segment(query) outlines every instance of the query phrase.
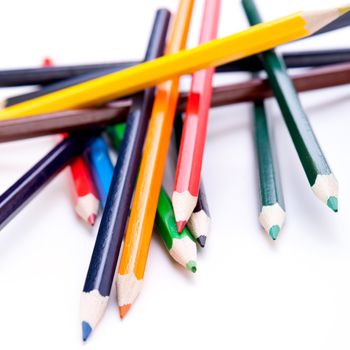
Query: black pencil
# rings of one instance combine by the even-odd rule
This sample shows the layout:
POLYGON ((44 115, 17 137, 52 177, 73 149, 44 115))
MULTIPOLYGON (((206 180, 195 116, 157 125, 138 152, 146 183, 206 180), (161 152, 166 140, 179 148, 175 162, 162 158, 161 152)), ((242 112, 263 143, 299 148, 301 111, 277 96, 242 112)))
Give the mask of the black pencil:
MULTIPOLYGON (((103 315, 108 301, 121 245, 128 216, 141 155, 149 118, 151 114, 154 99, 155 89, 151 88, 136 96, 133 101, 127 120, 125 135, 121 143, 117 161, 100 225, 81 298, 81 314, 83 341, 87 339, 103 315)), ((162 9, 157 11, 145 58, 146 62, 162 55, 164 49, 170 14, 168 10, 162 9)))
POLYGON ((0 230, 32 199, 72 160, 84 151, 91 137, 91 133, 79 133, 79 135, 72 135, 62 141, 57 145, 18 180, 7 190, 0 196, 0 230))
MULTIPOLYGON (((8 98, 3 104, 9 106, 24 100, 35 97, 65 88, 103 75, 121 70, 135 65, 141 63, 141 61, 131 61, 103 64, 99 64, 68 66, 56 66, 52 67, 4 70, 0 70, 0 87, 9 87, 33 85, 44 85, 43 87, 25 94, 8 98)), ((325 50, 300 51, 285 53, 282 56, 288 68, 292 68, 315 67, 340 63, 350 62, 350 49, 327 49, 325 50)), ((216 73, 225 73, 243 71, 253 72, 263 70, 263 66, 256 56, 253 56, 243 59, 225 64, 216 68, 216 73)))
MULTIPOLYGON (((203 183, 201 179, 197 203, 189 220, 187 225, 192 235, 196 240, 201 247, 204 248, 206 243, 206 240, 210 230, 210 223, 211 221, 208 204, 203 183)), ((175 118, 174 125, 174 130, 176 151, 178 152, 180 146, 183 124, 182 114, 178 112, 175 118)))

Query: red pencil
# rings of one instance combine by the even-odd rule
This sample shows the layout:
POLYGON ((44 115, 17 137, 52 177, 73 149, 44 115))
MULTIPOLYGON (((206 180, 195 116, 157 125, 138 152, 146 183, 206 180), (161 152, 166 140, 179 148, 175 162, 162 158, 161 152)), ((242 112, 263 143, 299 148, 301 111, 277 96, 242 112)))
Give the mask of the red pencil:
MULTIPOLYGON (((198 71, 193 75, 191 88, 188 100, 179 152, 172 202, 179 233, 183 230, 195 207, 197 202, 200 180, 202 163, 206 134, 208 115, 212 92, 212 80, 214 68, 198 71)), ((204 10, 200 37, 199 42, 200 44, 216 38, 218 25, 221 0, 206 0, 204 10)))
MULTIPOLYGON (((91 176, 90 171, 85 161, 82 156, 78 156, 69 166, 72 177, 74 189, 74 195, 75 209, 78 216, 91 225, 95 223, 99 207, 99 201, 96 189, 91 176)), ((49 57, 45 57, 42 62, 42 67, 50 67, 54 65, 52 59, 49 57)), ((68 135, 62 134, 62 139, 68 135)))
POLYGON ((74 185, 74 192, 75 209, 79 217, 80 217, 91 225, 95 223, 99 207, 99 201, 95 187, 88 167, 83 157, 77 157, 70 165, 70 169, 74 185))

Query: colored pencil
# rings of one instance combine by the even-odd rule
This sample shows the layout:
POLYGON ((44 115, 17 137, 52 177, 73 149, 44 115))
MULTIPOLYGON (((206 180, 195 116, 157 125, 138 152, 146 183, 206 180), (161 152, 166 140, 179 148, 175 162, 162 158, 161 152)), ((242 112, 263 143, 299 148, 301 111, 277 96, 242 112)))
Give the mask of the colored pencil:
MULTIPOLYGON (((289 132, 294 144, 312 190, 319 199, 335 212, 338 212, 338 183, 328 164, 301 104, 295 89, 288 75, 287 70, 282 59, 272 50, 261 55, 263 63, 283 116, 289 132)), ((255 25, 262 21, 253 0, 241 0, 250 24, 255 25)))
MULTIPOLYGON (((92 180, 90 172, 87 164, 81 155, 78 155, 68 166, 71 174, 74 188, 73 193, 75 210, 78 216, 92 226, 95 224, 95 223, 99 208, 99 203, 97 194, 95 186, 92 180)), ((48 57, 43 60, 42 66, 46 68, 54 65, 52 59, 48 57)), ((65 133, 60 135, 64 138, 68 136, 65 133)))
POLYGON ((62 133, 66 133, 97 128, 95 127, 103 128, 108 126, 125 120, 129 108, 129 104, 123 107, 126 101, 121 99, 120 108, 104 108, 88 109, 64 111, 48 114, 39 115, 23 118, 13 119, 0 121, 0 142, 6 142, 41 136, 62 133))
POLYGON ((207 237, 210 230, 211 219, 204 187, 202 181, 200 184, 197 203, 191 215, 187 225, 191 233, 202 248, 204 248, 206 244, 207 237))
MULTIPOLYGON (((206 243, 206 240, 210 230, 210 222, 211 222, 209 210, 204 187, 202 180, 201 179, 197 202, 192 214, 191 215, 187 225, 192 235, 196 240, 201 247, 204 248, 206 243)), ((183 126, 182 114, 178 113, 175 118, 174 125, 175 142, 176 146, 176 152, 178 152, 180 145, 183 126)))
MULTIPOLYGON (((32 85, 45 85, 40 89, 33 90, 43 95, 48 92, 47 88, 52 90, 63 88, 104 75, 103 71, 116 72, 136 65, 142 63, 142 61, 131 61, 129 62, 105 63, 86 65, 61 66, 51 67, 45 70, 41 68, 13 69, 0 70, 0 87, 10 87, 32 85), (58 82, 64 85, 56 85, 58 82), (74 78, 78 79, 73 81, 74 78)), ((350 60, 350 50, 345 48, 339 49, 329 49, 305 51, 286 52, 281 54, 288 68, 293 68, 314 67, 349 62, 350 60)), ((255 56, 251 56, 246 58, 224 64, 216 67, 216 73, 223 73, 241 71, 258 71, 264 69, 261 61, 255 56)), ((8 98, 4 103, 4 106, 12 105, 17 96, 8 98)), ((350 16, 349 16, 348 25, 350 24, 350 16)), ((348 15, 346 14, 338 19, 348 15)), ((330 24, 336 23, 336 20, 330 24)), ((23 97, 28 94, 22 94, 23 97)))
MULTIPOLYGON (((213 88, 213 93, 211 103, 211 107, 215 107, 238 103, 256 101, 269 98, 275 96, 270 86, 268 79, 262 79, 256 78, 244 82, 213 88)), ((294 85, 298 92, 303 92, 349 84, 350 63, 347 63, 312 69, 300 74, 291 77, 294 85)), ((185 110, 188 97, 188 94, 184 92, 180 95, 177 112, 182 112, 185 110)))
POLYGON ((163 188, 161 188, 157 206, 155 222, 157 230, 172 258, 188 270, 194 273, 197 271, 197 250, 195 242, 190 232, 186 226, 179 235, 177 228, 172 206, 170 199, 163 188))
POLYGON ((285 208, 282 188, 280 180, 276 155, 273 151, 273 143, 270 136, 268 123, 263 101, 256 101, 254 104, 254 134, 259 176, 260 208, 259 219, 260 223, 273 240, 275 240, 280 232, 285 220, 285 208))
MULTIPOLYGON (((87 109, 66 111, 15 119, 0 121, 0 142, 4 142, 18 140, 26 138, 60 133, 64 133, 93 128, 99 126, 103 128, 110 124, 120 123, 125 121, 131 104, 131 99, 127 100, 122 99, 114 102, 109 105, 114 107, 106 107, 99 109, 87 109)), ((236 103, 253 101, 273 97, 273 93, 267 80, 256 78, 245 82, 232 84, 219 87, 214 87, 211 103, 211 107, 221 106, 236 103)), ((307 91, 349 84, 350 63, 332 65, 327 67, 316 68, 297 75, 291 75, 294 85, 298 92, 307 91)), ((178 111, 183 112, 186 107, 188 97, 188 93, 182 92, 179 99, 178 111)))
MULTIPOLYGON (((177 232, 176 223, 170 199, 165 191, 162 187, 158 201, 155 224, 158 232, 162 239, 169 253, 175 261, 190 271, 196 272, 197 268, 197 252, 196 245, 190 232, 186 227, 184 229, 180 234, 177 232)), ((113 144, 118 152, 124 136, 126 126, 125 124, 119 124, 114 127, 112 132, 109 133, 113 144)))
POLYGON ((139 63, 139 61, 124 62, 102 63, 97 64, 75 65, 63 66, 45 67, 45 69, 36 67, 34 68, 30 68, 10 69, 0 70, 0 87, 9 87, 53 84, 64 80, 73 78, 98 71, 110 69, 121 70, 139 63))
MULTIPOLYGON (((124 232, 132 198, 137 171, 140 161, 144 139, 154 99, 154 89, 149 89, 134 99, 128 118, 126 130, 116 126, 111 129, 116 130, 119 140, 123 140, 119 145, 119 154, 113 175, 106 203, 86 278, 81 300, 81 315, 83 340, 87 339, 100 320, 105 310, 109 297, 124 232)), ((145 61, 150 60, 163 54, 167 31, 170 19, 170 12, 164 9, 157 11, 146 54, 145 61)))
POLYGON ((105 141, 101 135, 92 140, 85 152, 92 175, 100 200, 102 208, 104 209, 107 198, 113 173, 114 168, 108 151, 108 147, 105 141))
POLYGON ((97 194, 95 186, 88 166, 86 162, 83 157, 79 154, 69 165, 70 173, 72 178, 74 190, 74 199, 73 197, 74 202, 75 210, 78 216, 92 226, 95 224, 95 223, 99 208, 99 198, 97 194))
POLYGON ((308 36, 317 31, 350 10, 350 6, 320 11, 298 12, 285 17, 261 24, 238 33, 202 44, 194 48, 179 51, 139 65, 67 88, 3 109, 0 113, 0 120, 53 112, 60 110, 93 106, 140 91, 183 74, 189 74, 199 70, 219 65, 265 51, 279 45, 308 36))
POLYGON ((10 97, 5 100, 1 103, 3 107, 7 107, 42 96, 76 85, 91 80, 119 71, 126 68, 126 66, 131 66, 133 65, 119 65, 115 68, 103 69, 104 70, 95 71, 79 76, 68 79, 51 84, 27 93, 10 97))
MULTIPOLYGON (((350 62, 350 49, 335 49, 333 50, 326 50, 286 53, 282 55, 288 68, 292 68, 315 67, 339 63, 350 62)), ((31 92, 7 98, 1 102, 1 107, 7 107, 41 96, 72 86, 76 85, 83 82, 121 70, 142 62, 135 62, 122 66, 117 63, 116 66, 108 69, 101 69, 97 71, 92 71, 83 75, 68 79, 42 87, 31 92)), ((263 69, 263 66, 260 60, 256 56, 252 56, 234 62, 230 62, 216 68, 216 72, 220 73, 240 71, 259 71, 263 69)), ((1 71, 0 73, 0 80, 1 78, 1 71)))
POLYGON ((64 139, 57 145, 18 180, 8 189, 4 193, 0 195, 0 229, 4 227, 8 222, 18 214, 20 210, 26 206, 29 202, 32 199, 69 163, 78 155, 83 152, 91 137, 91 133, 78 133, 80 134, 70 136, 64 139))
MULTIPOLYGON (((206 136, 208 116, 212 92, 212 80, 214 71, 213 67, 208 69, 199 71, 193 74, 185 116, 177 163, 172 202, 178 229, 178 233, 182 231, 191 215, 198 201, 198 196, 202 164, 206 136)), ((202 44, 216 38, 221 4, 220 0, 205 0, 199 44, 202 44)))
MULTIPOLYGON (((117 285, 120 316, 123 318, 140 292, 146 264, 159 195, 161 187, 167 152, 170 141, 173 121, 177 104, 179 84, 179 76, 158 86, 156 96, 148 129, 131 211, 117 276, 117 285)), ((184 49, 189 27, 194 0, 181 0, 173 22, 173 27, 164 53, 169 56, 173 53, 184 49)))

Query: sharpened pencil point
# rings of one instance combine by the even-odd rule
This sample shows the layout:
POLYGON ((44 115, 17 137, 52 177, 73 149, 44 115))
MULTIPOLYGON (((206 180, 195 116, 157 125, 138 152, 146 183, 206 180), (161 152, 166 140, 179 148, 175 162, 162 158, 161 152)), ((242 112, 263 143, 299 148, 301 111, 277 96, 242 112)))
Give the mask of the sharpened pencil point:
POLYGON ((97 216, 95 214, 91 214, 88 218, 87 220, 90 225, 93 226, 94 226, 94 225, 96 221, 97 216))
POLYGON ((202 249, 203 248, 205 247, 207 237, 203 235, 200 236, 196 239, 202 249))
POLYGON ((270 228, 269 233, 270 237, 274 240, 276 240, 280 232, 280 230, 281 230, 279 225, 275 225, 270 228))
POLYGON ((338 212, 338 199, 336 197, 332 196, 327 200, 327 206, 335 212, 338 212))
POLYGON ((176 223, 177 227, 178 233, 181 233, 185 227, 187 222, 185 221, 179 221, 176 223))
POLYGON ((119 307, 120 318, 123 319, 129 310, 131 306, 131 304, 126 304, 119 307))
POLYGON ((92 329, 88 322, 83 321, 82 324, 82 336, 84 343, 87 340, 90 335, 92 331, 92 329))
POLYGON ((191 272, 195 273, 197 270, 196 262, 194 261, 189 261, 186 265, 187 270, 191 271, 191 272))

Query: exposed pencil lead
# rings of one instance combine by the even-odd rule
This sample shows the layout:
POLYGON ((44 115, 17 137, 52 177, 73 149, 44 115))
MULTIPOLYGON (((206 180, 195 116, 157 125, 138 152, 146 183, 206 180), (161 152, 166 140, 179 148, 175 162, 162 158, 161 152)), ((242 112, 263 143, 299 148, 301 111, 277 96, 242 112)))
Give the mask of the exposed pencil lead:
POLYGON ((131 304, 127 304, 120 306, 119 309, 120 318, 123 319, 128 312, 131 306, 131 304))
POLYGON ((96 214, 91 214, 88 218, 87 220, 90 225, 92 226, 94 225, 96 221, 96 216, 97 218, 96 214))
POLYGON ((281 230, 279 225, 275 225, 270 228, 269 233, 270 237, 274 240, 276 240, 280 232, 280 230, 281 230))
POLYGON ((186 264, 186 268, 190 271, 194 273, 198 270, 197 269, 196 262, 194 261, 190 261, 186 264))
POLYGON ((82 338, 84 342, 87 340, 90 335, 92 331, 92 329, 88 322, 83 321, 82 324, 82 338))
POLYGON ((185 227, 186 225, 186 221, 179 221, 176 223, 178 232, 181 233, 185 227))
POLYGON ((327 206, 335 212, 338 212, 338 200, 335 196, 331 196, 327 201, 327 206))
POLYGON ((200 246, 203 248, 205 247, 207 237, 203 235, 200 236, 196 239, 200 246))

